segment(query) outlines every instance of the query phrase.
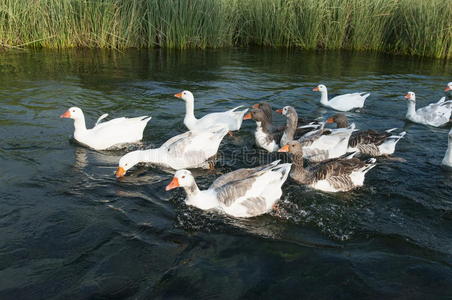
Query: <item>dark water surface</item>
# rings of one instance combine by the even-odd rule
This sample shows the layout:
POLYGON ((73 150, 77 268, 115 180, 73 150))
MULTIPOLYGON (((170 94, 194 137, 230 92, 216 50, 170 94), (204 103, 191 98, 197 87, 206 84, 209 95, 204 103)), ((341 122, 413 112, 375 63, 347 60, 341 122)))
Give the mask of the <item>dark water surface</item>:
MULTIPOLYGON (((211 299, 215 298, 396 299, 452 299, 452 172, 439 167, 447 145, 447 128, 433 128, 405 122, 406 104, 402 97, 409 89, 416 92, 419 106, 438 100, 446 83, 451 81, 452 66, 442 61, 348 53, 317 53, 268 50, 224 51, 149 52, 55 51, 0 52, 0 299, 211 299), (395 156, 405 160, 380 159, 377 167, 368 173, 364 187, 350 193, 328 194, 307 189, 288 181, 285 185, 279 212, 247 220, 238 220, 185 206, 183 190, 163 191, 173 175, 157 168, 138 168, 120 182, 113 175, 119 157, 128 151, 98 152, 84 148, 70 141, 73 130, 72 120, 60 119, 59 115, 75 104, 83 109, 90 127, 101 114, 108 112, 112 117, 150 114, 153 118, 146 129, 142 147, 157 146, 184 129, 182 122, 185 106, 173 94, 187 88, 195 93, 197 116, 208 112, 225 110, 241 104, 249 105, 265 100, 277 108, 291 104, 304 116, 325 117, 334 112, 319 106, 319 95, 310 90, 320 82, 327 85, 331 94, 370 90, 371 95, 361 113, 346 113, 361 128, 385 129, 395 127, 404 128, 409 134, 399 143, 395 156)), ((216 171, 195 171, 200 188, 205 188, 221 173, 276 158, 281 154, 268 155, 254 148, 254 122, 246 121, 235 137, 226 137, 221 146, 221 160, 216 171)), ((283 118, 275 115, 275 120, 282 124, 283 118)))

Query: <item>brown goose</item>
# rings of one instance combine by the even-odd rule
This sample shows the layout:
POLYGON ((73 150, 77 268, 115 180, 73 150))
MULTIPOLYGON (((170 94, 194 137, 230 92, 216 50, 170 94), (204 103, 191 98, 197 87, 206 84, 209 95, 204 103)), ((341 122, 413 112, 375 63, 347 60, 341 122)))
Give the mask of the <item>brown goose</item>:
POLYGON ((309 120, 299 119, 296 110, 291 106, 286 106, 281 109, 276 110, 276 112, 281 114, 287 117, 287 123, 284 129, 284 132, 281 138, 280 145, 283 146, 288 142, 292 140, 297 140, 309 132, 320 128, 323 124, 315 120, 309 120))
MULTIPOLYGON (((397 128, 393 128, 385 131, 386 132, 380 132, 372 130, 362 130, 353 132, 349 140, 347 152, 359 152, 366 155, 376 156, 389 155, 394 153, 397 142, 405 136, 406 132, 402 132, 397 135, 391 133, 397 128)), ((348 125, 348 118, 343 114, 337 114, 327 119, 326 123, 336 123, 337 128, 346 128, 348 125)))
POLYGON ((272 123, 272 109, 270 104, 266 102, 260 102, 262 103, 254 104, 252 107, 252 108, 257 109, 261 109, 265 114, 266 115, 269 122, 272 123))
MULTIPOLYGON (((297 121, 295 125, 297 135, 301 136, 303 133, 304 128, 300 128, 300 126, 312 125, 314 124, 316 125, 320 125, 320 122, 314 119, 306 119, 297 115, 297 121)), ((266 102, 260 102, 262 103, 254 104, 251 108, 262 109, 267 116, 268 120, 272 123, 272 108, 270 104, 266 102)), ((275 112, 282 113, 283 113, 283 109, 279 109, 275 112)), ((286 128, 284 125, 282 128, 281 126, 281 131, 285 129, 286 128)))
POLYGON ((300 183, 315 189, 327 192, 331 192, 348 191, 363 185, 366 173, 375 166, 376 158, 371 158, 365 162, 353 157, 353 153, 347 157, 333 158, 319 163, 313 164, 308 168, 304 168, 303 161, 303 152, 302 145, 296 141, 291 141, 280 149, 279 152, 288 152, 292 154, 292 169, 290 174, 291 178, 300 183))
POLYGON ((249 113, 244 116, 244 120, 251 119, 256 121, 256 127, 255 136, 256 144, 260 147, 270 152, 278 151, 279 147, 279 142, 281 138, 282 132, 279 130, 274 128, 266 113, 262 109, 258 109, 254 108, 249 113))

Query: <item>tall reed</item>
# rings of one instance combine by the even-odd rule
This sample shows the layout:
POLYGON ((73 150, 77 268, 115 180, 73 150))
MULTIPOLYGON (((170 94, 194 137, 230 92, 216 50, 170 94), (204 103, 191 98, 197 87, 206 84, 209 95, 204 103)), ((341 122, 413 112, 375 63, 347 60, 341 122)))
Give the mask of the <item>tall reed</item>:
POLYGON ((299 47, 305 49, 341 49, 378 51, 444 58, 452 58, 452 1, 436 0, 1 0, 0 5, 0 47, 37 47, 60 48, 81 47, 120 48, 138 47, 193 48, 210 48, 253 45, 276 47, 299 47))

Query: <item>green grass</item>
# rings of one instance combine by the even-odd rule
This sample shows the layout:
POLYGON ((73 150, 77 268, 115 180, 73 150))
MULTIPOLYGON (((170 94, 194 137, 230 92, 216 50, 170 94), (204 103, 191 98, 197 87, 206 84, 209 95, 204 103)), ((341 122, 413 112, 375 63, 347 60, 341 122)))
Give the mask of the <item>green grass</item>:
POLYGON ((7 48, 24 47, 69 48, 73 47, 112 48, 122 49, 131 47, 144 48, 160 47, 169 48, 213 48, 238 46, 297 47, 305 49, 342 49, 376 51, 443 58, 452 58, 452 1, 436 0, 1 0, 0 5, 0 45, 7 48))

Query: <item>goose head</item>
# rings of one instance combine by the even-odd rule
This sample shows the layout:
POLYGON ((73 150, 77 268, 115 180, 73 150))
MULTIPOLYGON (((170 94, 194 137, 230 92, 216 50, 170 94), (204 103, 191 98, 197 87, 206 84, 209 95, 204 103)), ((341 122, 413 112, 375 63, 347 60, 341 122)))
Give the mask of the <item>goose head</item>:
POLYGON ((191 172, 187 170, 178 170, 175 174, 171 182, 166 186, 165 190, 168 191, 175 188, 180 187, 188 187, 192 186, 195 182, 194 178, 191 172))
POLYGON ((267 116, 270 121, 272 118, 272 109, 270 104, 266 102, 260 102, 262 103, 255 104, 251 107, 255 109, 260 109, 264 111, 264 112, 267 116))
POLYGON ((444 90, 447 97, 447 100, 452 100, 452 82, 449 82, 447 85, 447 86, 444 90))
POLYGON ((117 170, 116 169, 115 176, 118 178, 123 177, 129 169, 130 169, 140 162, 140 157, 141 151, 137 150, 139 151, 133 151, 126 154, 120 158, 117 170))
POLYGON ((326 123, 336 123, 338 128, 344 128, 348 127, 348 118, 343 114, 340 113, 336 114, 326 120, 326 123))
POLYGON ((60 118, 70 118, 75 120, 83 118, 83 113, 81 109, 77 107, 70 107, 66 112, 61 115, 60 114, 60 118))
POLYGON ((287 152, 293 154, 303 154, 302 145, 297 141, 292 141, 290 142, 289 142, 278 150, 278 152, 287 152))
POLYGON ((174 95, 174 96, 183 100, 187 102, 187 101, 192 102, 194 101, 194 97, 193 94, 189 91, 185 90, 181 92, 174 95))
POLYGON ((415 97, 415 93, 410 91, 404 96, 408 101, 416 102, 414 101, 416 101, 415 97))
POLYGON ((296 115, 297 114, 295 110, 292 106, 286 106, 281 109, 276 110, 276 112, 281 114, 289 118, 296 115))
POLYGON ((255 109, 255 108, 253 109, 243 117, 244 120, 251 119, 256 121, 257 122, 267 122, 269 121, 267 116, 263 110, 261 109, 255 109))
POLYGON ((322 92, 326 92, 327 90, 326 86, 322 84, 318 85, 317 87, 313 88, 313 91, 322 92))
POLYGON ((252 108, 266 110, 270 110, 271 112, 271 107, 269 103, 265 102, 260 102, 262 103, 259 103, 252 105, 252 108))
POLYGON ((444 90, 446 92, 452 91, 452 82, 449 82, 444 90))

